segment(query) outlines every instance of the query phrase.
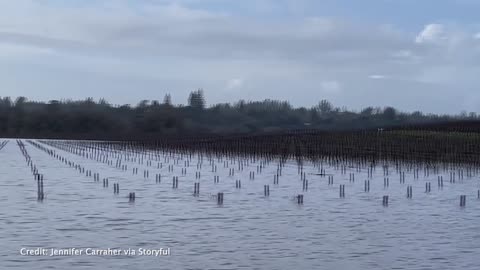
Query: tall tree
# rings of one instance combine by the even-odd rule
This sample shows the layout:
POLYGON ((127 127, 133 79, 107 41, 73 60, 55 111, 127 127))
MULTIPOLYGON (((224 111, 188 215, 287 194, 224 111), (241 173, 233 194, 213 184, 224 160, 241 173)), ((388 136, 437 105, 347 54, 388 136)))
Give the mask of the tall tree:
POLYGON ((188 103, 192 108, 203 110, 205 107, 205 100, 203 92, 203 89, 199 89, 195 91, 192 91, 189 96, 188 103))
POLYGON ((166 105, 171 106, 172 104, 171 98, 170 94, 166 94, 164 97, 164 99, 163 104, 166 105))
POLYGON ((329 113, 333 111, 333 105, 327 100, 324 99, 320 101, 318 105, 318 110, 319 110, 321 114, 325 114, 329 113))

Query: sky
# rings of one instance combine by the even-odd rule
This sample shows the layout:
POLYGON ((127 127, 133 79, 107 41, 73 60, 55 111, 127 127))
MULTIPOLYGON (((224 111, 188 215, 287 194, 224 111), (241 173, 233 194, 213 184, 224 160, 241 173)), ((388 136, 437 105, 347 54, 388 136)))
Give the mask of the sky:
POLYGON ((202 87, 208 104, 249 100, 275 99, 288 101, 295 106, 313 106, 323 99, 328 99, 336 106, 359 110, 368 106, 393 106, 402 111, 436 113, 480 112, 480 21, 478 17, 480 1, 474 0, 113 0, 0 0, 0 96, 25 96, 31 100, 104 98, 114 104, 136 104, 141 100, 162 100, 166 93, 170 93, 174 104, 185 104, 191 91, 202 87))

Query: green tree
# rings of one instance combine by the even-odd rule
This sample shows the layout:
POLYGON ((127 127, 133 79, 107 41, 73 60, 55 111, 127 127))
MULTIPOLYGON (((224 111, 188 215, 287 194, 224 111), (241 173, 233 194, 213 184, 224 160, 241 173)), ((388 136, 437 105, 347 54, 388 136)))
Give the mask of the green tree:
POLYGON ((324 99, 320 101, 317 107, 319 111, 321 114, 325 114, 329 113, 333 111, 333 106, 329 101, 324 99))
POLYGON ((368 108, 364 108, 361 112, 360 114, 366 116, 372 116, 370 115, 374 114, 374 108, 372 107, 366 107, 368 108))
POLYGON ((383 115, 386 120, 390 121, 395 120, 396 116, 397 116, 397 112, 395 108, 391 107, 386 107, 383 112, 383 115))

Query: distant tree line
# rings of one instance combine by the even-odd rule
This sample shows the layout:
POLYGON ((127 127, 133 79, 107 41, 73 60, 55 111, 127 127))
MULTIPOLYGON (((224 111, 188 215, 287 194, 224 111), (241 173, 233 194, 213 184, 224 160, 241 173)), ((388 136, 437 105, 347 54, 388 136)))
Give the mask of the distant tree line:
POLYGON ((207 106, 203 90, 199 89, 190 93, 187 105, 172 105, 171 95, 167 94, 162 102, 157 101, 142 100, 136 106, 124 105, 113 105, 102 99, 95 101, 91 98, 79 101, 65 100, 52 100, 48 102, 29 101, 24 97, 20 97, 13 101, 8 97, 0 98, 0 136, 7 137, 116 139, 141 138, 152 138, 160 136, 170 136, 200 134, 237 134, 261 132, 271 132, 295 129, 316 129, 335 130, 358 129, 395 126, 396 125, 442 122, 457 119, 479 119, 475 113, 464 113, 456 116, 425 114, 419 111, 411 113, 401 112, 392 107, 368 107, 358 112, 351 111, 345 108, 334 107, 328 100, 321 100, 317 105, 310 108, 301 107, 295 108, 285 101, 268 100, 260 101, 247 101, 241 100, 232 104, 224 103, 207 106))

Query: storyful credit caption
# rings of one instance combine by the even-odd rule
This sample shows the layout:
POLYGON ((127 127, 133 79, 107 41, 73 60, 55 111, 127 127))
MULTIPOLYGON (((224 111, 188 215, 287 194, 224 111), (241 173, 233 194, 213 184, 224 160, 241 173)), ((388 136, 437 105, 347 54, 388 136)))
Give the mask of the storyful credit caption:
POLYGON ((21 248, 19 252, 23 256, 152 256, 157 257, 170 255, 170 248, 149 249, 143 248, 129 249, 120 249, 108 248, 104 249, 94 248, 64 248, 60 249, 54 248, 21 248))

